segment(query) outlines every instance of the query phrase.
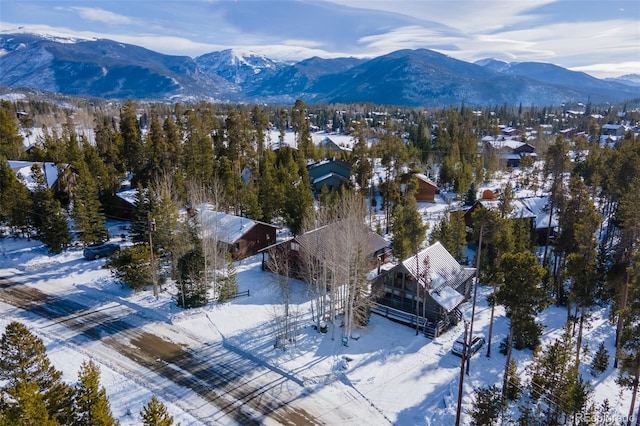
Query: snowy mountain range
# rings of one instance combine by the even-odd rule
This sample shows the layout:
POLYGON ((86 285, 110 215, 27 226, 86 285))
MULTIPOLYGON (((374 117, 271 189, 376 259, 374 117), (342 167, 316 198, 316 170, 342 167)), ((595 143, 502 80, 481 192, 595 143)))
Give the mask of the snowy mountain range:
POLYGON ((70 39, 18 33, 0 35, 0 84, 14 88, 29 88, 66 94, 114 99, 126 99, 171 101, 204 100, 219 102, 292 103, 297 98, 309 103, 368 102, 409 106, 484 105, 555 105, 571 101, 617 102, 640 97, 640 86, 632 76, 603 80, 546 63, 509 63, 490 59, 469 63, 426 49, 402 50, 370 59, 347 58, 327 59, 315 57, 293 63, 274 60, 258 53, 229 50, 208 53, 195 58, 166 55, 137 46, 103 39, 70 39))

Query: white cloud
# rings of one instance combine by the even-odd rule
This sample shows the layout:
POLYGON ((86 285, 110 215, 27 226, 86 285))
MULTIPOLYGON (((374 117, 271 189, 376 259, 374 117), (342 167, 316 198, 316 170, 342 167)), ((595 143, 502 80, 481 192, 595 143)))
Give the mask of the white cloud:
POLYGON ((389 32, 363 37, 358 40, 359 44, 364 46, 367 51, 371 54, 383 54, 396 50, 409 48, 413 49, 418 48, 428 48, 434 45, 451 45, 453 50, 453 46, 464 40, 459 37, 445 35, 441 30, 434 30, 418 26, 409 26, 394 29, 389 32))
POLYGON ((615 77, 627 74, 640 74, 640 61, 629 61, 631 62, 613 63, 599 63, 582 66, 569 68, 574 71, 581 71, 600 78, 615 77))
POLYGON ((323 45, 323 43, 319 41, 315 40, 301 40, 290 39, 286 40, 282 40, 282 44, 286 46, 291 46, 311 48, 318 48, 323 45))
POLYGON ((80 17, 87 20, 101 22, 109 24, 131 24, 135 21, 126 16, 114 13, 100 8, 92 7, 71 7, 70 9, 78 13, 80 17))
MULTIPOLYGON (((593 19, 589 14, 595 11, 590 0, 556 3, 557 0, 350 0, 275 2, 267 10, 275 16, 286 16, 286 7, 297 12, 294 29, 284 33, 275 30, 274 19, 267 19, 261 14, 247 12, 248 2, 238 2, 239 8, 227 0, 208 1, 158 2, 150 9, 151 2, 132 2, 131 7, 124 7, 122 2, 104 1, 98 3, 76 0, 73 7, 44 7, 41 0, 35 2, 28 14, 23 7, 2 7, 5 18, 10 12, 23 18, 11 20, 29 28, 39 28, 41 33, 65 33, 74 37, 103 38, 139 45, 165 54, 196 56, 216 50, 231 48, 252 49, 278 59, 297 60, 312 56, 331 57, 347 56, 372 57, 403 49, 429 48, 462 60, 473 61, 490 56, 512 61, 535 61, 548 62, 572 69, 588 69, 590 73, 601 72, 607 67, 633 63, 637 60, 640 41, 640 15, 627 12, 607 15, 612 18, 593 19), (585 13, 568 16, 564 12, 574 4, 576 8, 584 5, 585 13), (305 5, 314 6, 309 10, 332 11, 327 15, 305 13, 305 5), (342 26, 352 22, 357 31, 340 31, 342 26), (331 18, 334 14, 345 19, 338 21, 331 18), (577 15, 584 16, 590 21, 580 21, 577 15), (31 21, 46 25, 24 24, 31 21), (362 15, 371 18, 358 20, 362 15)), ((3 32, 9 27, 2 22, 3 32)))
POLYGON ((502 0, 382 0, 375 1, 355 0, 328 0, 332 2, 351 7, 376 10, 399 14, 428 21, 432 21, 447 25, 467 33, 473 33, 491 31, 532 19, 525 12, 534 8, 557 1, 558 0, 530 0, 524 1, 502 0))

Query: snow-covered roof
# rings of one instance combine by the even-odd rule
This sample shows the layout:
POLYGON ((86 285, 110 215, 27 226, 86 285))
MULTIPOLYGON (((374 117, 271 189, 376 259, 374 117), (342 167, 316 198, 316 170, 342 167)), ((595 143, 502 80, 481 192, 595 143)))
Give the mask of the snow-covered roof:
POLYGON ((116 193, 116 196, 126 201, 132 205, 135 205, 136 201, 137 193, 137 189, 127 189, 129 190, 120 191, 116 193))
POLYGON ((31 168, 33 164, 39 165, 42 171, 48 186, 50 188, 54 185, 58 178, 58 168, 56 164, 51 162, 37 163, 29 161, 12 161, 8 161, 9 166, 17 175, 22 177, 27 187, 30 191, 34 191, 36 187, 36 183, 32 175, 31 168))
POLYGON ((313 142, 315 146, 325 145, 331 142, 338 146, 343 150, 349 151, 352 150, 354 143, 354 137, 340 133, 332 133, 323 131, 312 133, 311 137, 313 142))
POLYGON ((333 172, 331 172, 324 175, 314 179, 312 183, 314 184, 314 185, 323 181, 331 177, 335 177, 335 178, 345 182, 348 182, 349 180, 338 174, 333 172))
POLYGON ((443 308, 448 312, 452 311, 464 301, 464 296, 454 289, 448 286, 444 286, 436 290, 429 292, 430 296, 443 308))
POLYGON ((272 149, 277 149, 283 146, 287 146, 292 148, 297 149, 296 133, 289 131, 284 133, 284 138, 282 143, 280 143, 280 132, 277 128, 267 133, 265 137, 265 146, 272 149))
POLYGON ((519 140, 512 139, 501 137, 497 139, 489 138, 486 137, 481 140, 491 145, 494 149, 501 150, 499 149, 507 148, 513 150, 517 149, 526 144, 519 140))
POLYGON ((437 289, 444 286, 456 286, 471 276, 474 272, 474 268, 466 268, 461 266, 439 241, 416 254, 412 255, 401 263, 407 271, 424 286, 426 284, 433 289, 437 289), (425 283, 423 278, 417 276, 423 274, 428 265, 429 282, 425 283))
MULTIPOLYGON (((522 218, 531 218, 535 219, 536 228, 539 229, 547 228, 549 226, 550 218, 548 206, 549 202, 548 197, 526 197, 513 200, 512 205, 512 211, 509 217, 513 219, 522 218)), ((497 210, 499 207, 500 200, 495 199, 493 200, 483 199, 478 201, 482 206, 489 210, 497 210)), ((556 216, 551 221, 551 226, 554 227, 558 225, 556 216)))
MULTIPOLYGON (((352 225, 344 221, 339 221, 322 226, 299 235, 294 238, 301 246, 305 246, 310 248, 322 250, 330 246, 331 240, 346 233, 345 227, 348 229, 352 225)), ((362 221, 360 232, 366 233, 364 245, 367 252, 366 255, 370 255, 386 248, 389 244, 382 236, 372 231, 362 221)), ((318 253, 322 256, 324 254, 318 253)))
POLYGON ((432 185, 437 187, 436 183, 434 182, 425 175, 421 173, 415 173, 415 176, 419 179, 432 185))
POLYGON ((208 204, 202 204, 196 207, 198 222, 201 226, 201 230, 203 238, 211 238, 217 241, 229 244, 233 244, 258 223, 258 222, 248 218, 233 215, 221 212, 215 211, 212 205, 208 204))

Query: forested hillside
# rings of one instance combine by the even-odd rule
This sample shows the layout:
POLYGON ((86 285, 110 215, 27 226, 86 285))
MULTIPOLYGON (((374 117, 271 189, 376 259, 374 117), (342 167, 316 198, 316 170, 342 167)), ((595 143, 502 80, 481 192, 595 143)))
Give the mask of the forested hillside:
MULTIPOLYGON (((172 280, 179 284, 178 305, 187 308, 208 304, 207 264, 222 272, 216 279, 216 301, 224 301, 237 290, 232 262, 220 249, 205 242, 197 232, 197 219, 183 220, 180 215, 206 202, 220 211, 283 227, 296 235, 332 221, 358 219, 389 239, 396 259, 408 258, 428 242, 438 240, 462 262, 467 245, 478 250, 479 282, 492 288, 491 304, 504 306, 510 321, 509 333, 501 348, 506 355, 503 386, 478 389, 473 417, 480 424, 493 424, 505 401, 521 410, 522 424, 556 424, 586 410, 602 410, 591 406, 589 380, 578 373, 585 351, 582 341, 596 307, 609 307, 611 325, 616 328, 614 363, 619 372, 620 386, 636 395, 640 377, 640 171, 639 111, 628 106, 568 105, 561 108, 510 107, 425 109, 396 108, 369 104, 310 105, 298 100, 293 105, 273 106, 248 105, 113 103, 67 97, 63 102, 22 98, 0 104, 0 224, 42 240, 52 253, 62 252, 75 243, 87 245, 107 239, 106 217, 120 217, 113 198, 127 186, 136 192, 131 228, 134 244, 107 261, 121 282, 140 289, 172 280), (508 128, 536 150, 537 157, 523 156, 518 167, 527 172, 525 177, 498 188, 498 208, 474 214, 474 228, 466 227, 460 217, 480 196, 477 189, 508 165, 495 151, 480 149, 482 137, 500 138, 508 128), (549 196, 549 217, 557 217, 558 226, 539 246, 530 230, 511 219, 516 191, 526 189, 549 196), (451 210, 436 227, 428 230, 417 211, 415 173, 425 174, 450 196, 451 210), (351 179, 338 190, 313 193, 307 165, 335 156, 351 164, 351 179), (543 325, 537 315, 552 303, 566 308, 567 334, 552 346, 540 347, 543 325), (51 187, 37 167, 32 168, 33 185, 27 188, 10 166, 9 159, 57 163, 60 178, 57 186, 51 187), (521 381, 510 361, 513 350, 536 350, 533 373, 521 381), (337 152, 315 144, 311 135, 318 130, 349 136, 353 144, 337 152), (614 140, 601 137, 605 124, 621 125, 625 132, 614 140), (367 211, 373 207, 385 213, 385 222, 366 222, 367 211), (541 423, 527 423, 534 404, 544 412, 541 423), (372 194, 379 194, 382 204, 373 206, 372 194)), ((361 249, 353 244, 343 246, 342 257, 349 266, 346 281, 354 283, 347 308, 364 325, 365 270, 357 265, 361 249)), ((603 367, 603 356, 592 368, 595 377, 603 367)), ((9 420, 14 413, 6 403, 0 407, 9 420)), ((355 225, 349 228, 353 239, 362 238, 355 225)), ((12 395, 13 387, 3 384, 2 395, 12 395)), ((79 379, 94 373, 88 365, 79 379)))

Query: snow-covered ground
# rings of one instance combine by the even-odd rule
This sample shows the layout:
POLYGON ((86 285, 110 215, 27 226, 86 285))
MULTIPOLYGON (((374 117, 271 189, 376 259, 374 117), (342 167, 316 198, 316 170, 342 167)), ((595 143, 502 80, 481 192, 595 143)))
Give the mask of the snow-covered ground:
MULTIPOLYGON (((260 270, 260 255, 237 263, 239 291, 250 290, 250 296, 237 298, 229 302, 186 311, 176 307, 170 285, 155 300, 150 291, 134 293, 113 282, 103 260, 85 261, 79 248, 57 255, 49 255, 39 242, 0 238, 0 277, 19 282, 48 294, 94 300, 105 309, 130 312, 145 318, 144 329, 181 345, 222 345, 285 374, 313 390, 307 398, 312 405, 315 397, 326 413, 348 404, 353 406, 351 413, 359 424, 436 425, 453 425, 455 420, 460 359, 450 353, 453 342, 464 334, 462 324, 433 341, 409 328, 373 314, 368 326, 355 332, 347 347, 342 344, 339 321, 323 335, 312 329, 311 308, 303 283, 293 282, 293 312, 302 320, 297 342, 285 351, 274 349, 272 320, 278 301, 269 273, 260 270)), ((210 407, 212 422, 206 421, 192 409, 201 402, 186 388, 158 394, 156 390, 178 387, 172 381, 150 374, 145 381, 127 374, 128 369, 135 369, 136 365, 98 342, 64 338, 64 324, 53 324, 29 311, 0 302, 0 331, 11 321, 21 321, 45 342, 51 362, 63 372, 65 381, 75 382, 82 360, 93 359, 101 365, 101 381, 109 396, 113 413, 122 425, 140 425, 139 412, 154 392, 177 421, 184 425, 213 424, 233 424, 232 419, 216 416, 216 407, 210 407), (184 394, 184 402, 163 396, 169 395, 184 394)), ((595 379, 588 373, 590 360, 600 342, 604 341, 612 355, 614 327, 608 322, 605 309, 593 311, 593 319, 585 337, 589 350, 583 358, 582 372, 585 377, 593 380, 595 403, 607 398, 615 412, 626 416, 630 401, 630 391, 621 392, 615 383, 616 371, 611 367, 595 379)), ((501 384, 505 358, 497 349, 509 326, 503 311, 499 306, 496 311, 491 359, 486 357, 486 346, 472 358, 470 376, 465 376, 463 398, 463 425, 470 421, 465 411, 470 408, 475 388, 491 384, 501 384)), ((566 317, 566 308, 550 307, 540 315, 545 325, 543 344, 560 336, 566 317)), ((485 299, 491 290, 480 285, 473 333, 488 335, 490 310, 485 299)), ((520 374, 525 375, 532 356, 531 351, 514 351, 520 374)), ((447 207, 445 203, 421 205, 423 217, 434 219, 447 207)), ((467 320, 471 318, 471 306, 463 308, 467 320)))

